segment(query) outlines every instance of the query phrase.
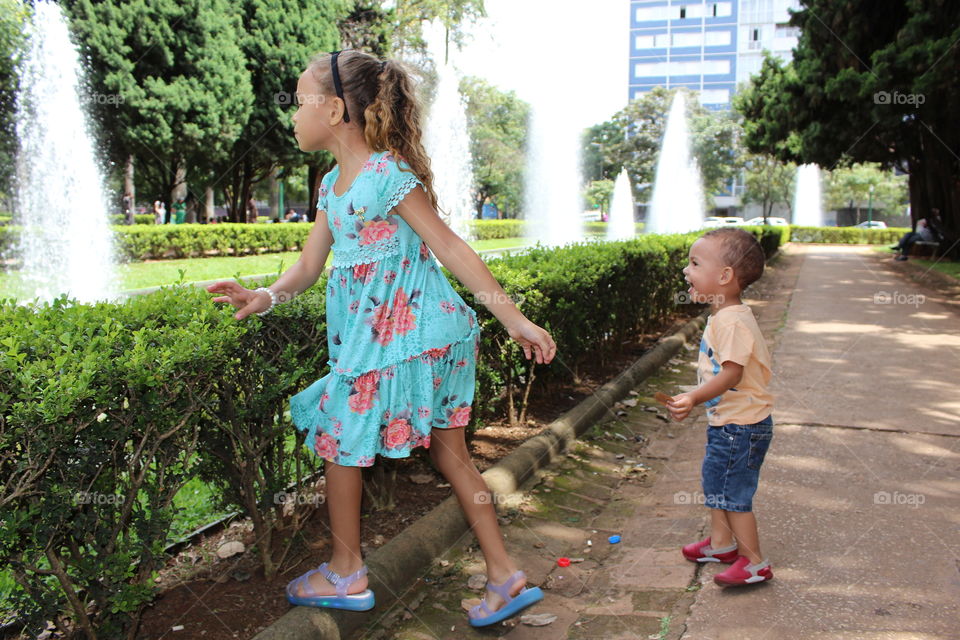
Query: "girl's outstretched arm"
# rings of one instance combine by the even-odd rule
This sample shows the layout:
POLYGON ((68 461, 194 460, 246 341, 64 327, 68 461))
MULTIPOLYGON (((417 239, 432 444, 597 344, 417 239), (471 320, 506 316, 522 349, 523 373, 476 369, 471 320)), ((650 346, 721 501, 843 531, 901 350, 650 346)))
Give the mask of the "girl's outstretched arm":
POLYGON ((526 318, 502 288, 475 250, 459 237, 439 216, 422 189, 412 189, 394 209, 415 230, 445 267, 451 271, 504 326, 511 338, 521 344, 528 359, 535 354, 537 363, 550 363, 556 352, 556 345, 549 333, 526 318))

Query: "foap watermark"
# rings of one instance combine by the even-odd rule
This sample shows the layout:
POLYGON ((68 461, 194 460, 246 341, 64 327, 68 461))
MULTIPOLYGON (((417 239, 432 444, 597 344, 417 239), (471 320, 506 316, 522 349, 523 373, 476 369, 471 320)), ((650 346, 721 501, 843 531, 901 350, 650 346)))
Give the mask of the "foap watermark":
POLYGON ((525 296, 521 294, 507 294, 504 292, 481 292, 474 295, 474 300, 479 303, 484 305, 493 304, 502 304, 510 302, 519 307, 525 300, 525 296))
POLYGON ((917 493, 902 493, 897 491, 891 492, 884 491, 874 492, 873 501, 875 505, 904 505, 916 508, 924 504, 926 500, 925 494, 917 493))
POLYGON ((510 494, 497 494, 487 491, 482 491, 474 493, 473 500, 475 504, 487 504, 502 505, 514 502, 510 494))
POLYGON ((297 106, 304 104, 310 105, 319 104, 324 104, 326 100, 326 96, 319 94, 309 94, 303 95, 298 101, 296 93, 282 91, 274 93, 273 97, 274 103, 282 107, 297 106))
POLYGON ((887 91, 879 91, 874 93, 873 98, 874 103, 880 105, 907 105, 918 106, 925 103, 925 94, 902 93, 898 91, 889 92, 887 91))
MULTIPOLYGON (((674 504, 679 505, 705 505, 708 501, 708 496, 698 491, 690 492, 682 491, 674 492, 673 499, 674 504)), ((710 501, 716 503, 717 499, 710 501)))
POLYGON ((109 494, 98 492, 79 491, 74 496, 74 505, 86 504, 107 505, 115 504, 119 505, 125 503, 125 495, 109 494))
POLYGON ((674 301, 676 305, 698 304, 713 305, 718 305, 724 303, 724 296, 721 294, 711 294, 691 293, 687 291, 681 291, 674 294, 674 301))
POLYGON ((325 504, 326 498, 324 493, 281 491, 275 493, 273 497, 274 504, 281 505, 311 505, 316 506, 325 504))
POLYGON ((905 293, 897 291, 890 292, 884 291, 879 291, 874 294, 873 300, 874 304, 881 305, 899 305, 903 304, 918 307, 925 303, 926 298, 923 294, 915 293, 905 293))
POLYGON ((88 94, 87 98, 90 104, 101 105, 106 105, 116 107, 124 103, 124 99, 122 95, 118 94, 106 94, 95 92, 88 94))

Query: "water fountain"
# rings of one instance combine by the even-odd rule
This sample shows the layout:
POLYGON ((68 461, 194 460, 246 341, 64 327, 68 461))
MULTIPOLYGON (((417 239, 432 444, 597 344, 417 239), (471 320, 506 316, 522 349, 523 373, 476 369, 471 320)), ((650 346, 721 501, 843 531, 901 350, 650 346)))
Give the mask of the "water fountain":
POLYGON ((690 151, 690 139, 685 109, 685 99, 683 91, 678 91, 675 95, 669 112, 657 165, 651 204, 644 231, 655 233, 682 233, 701 228, 704 218, 704 205, 703 188, 698 166, 690 151))
POLYGON ((63 293, 84 303, 111 298, 114 291, 114 266, 108 204, 97 162, 89 122, 84 105, 91 97, 82 84, 83 75, 77 50, 70 38, 67 21, 56 3, 41 0, 34 3, 32 23, 29 27, 27 51, 20 69, 20 89, 16 96, 16 132, 19 143, 14 201, 14 224, 22 226, 18 252, 22 257, 18 298, 48 301, 63 293))
POLYGON ((434 187, 442 214, 448 224, 461 238, 470 239, 469 221, 476 217, 473 200, 474 184, 469 132, 464 101, 459 89, 459 74, 445 54, 446 46, 446 33, 438 21, 426 30, 428 49, 436 67, 438 78, 435 94, 426 123, 424 142, 434 174, 434 187))
POLYGON ((624 168, 618 176, 614 184, 614 189, 610 207, 609 222, 606 236, 607 240, 628 240, 634 238, 636 228, 635 223, 633 198, 628 174, 624 168))
POLYGON ((584 238, 582 206, 579 129, 570 124, 570 115, 561 108, 570 97, 562 95, 561 89, 566 90, 566 85, 556 83, 553 90, 546 89, 539 93, 532 103, 528 135, 525 181, 524 206, 528 238, 547 246, 557 246, 580 241, 584 238))
POLYGON ((796 185, 794 197, 793 219, 792 224, 802 226, 823 226, 823 218, 819 167, 815 164, 804 164, 797 167, 796 185))

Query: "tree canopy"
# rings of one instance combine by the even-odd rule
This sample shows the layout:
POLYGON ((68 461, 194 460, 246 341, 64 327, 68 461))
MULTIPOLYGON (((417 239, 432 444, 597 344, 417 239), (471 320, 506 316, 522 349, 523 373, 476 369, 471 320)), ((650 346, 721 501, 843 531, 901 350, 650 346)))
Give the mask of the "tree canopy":
MULTIPOLYGON (((614 179, 623 168, 627 168, 636 200, 645 201, 650 200, 661 143, 665 132, 667 115, 676 91, 658 87, 631 102, 608 121, 589 128, 583 138, 583 166, 586 180, 614 179)), ((720 191, 739 169, 739 154, 737 150, 739 127, 735 116, 728 113, 708 111, 692 97, 686 101, 686 110, 692 138, 691 152, 699 164, 704 190, 707 195, 720 191)))
POLYGON ((911 207, 914 218, 924 217, 937 219, 956 255, 960 237, 960 129, 954 124, 960 103, 960 3, 933 0, 903 0, 878 3, 865 0, 801 0, 802 9, 791 16, 791 24, 801 29, 793 61, 785 65, 768 55, 752 85, 735 98, 735 106, 744 116, 745 145, 752 151, 771 153, 786 161, 814 162, 827 169, 856 162, 875 162, 886 168, 895 167, 908 174, 911 207))

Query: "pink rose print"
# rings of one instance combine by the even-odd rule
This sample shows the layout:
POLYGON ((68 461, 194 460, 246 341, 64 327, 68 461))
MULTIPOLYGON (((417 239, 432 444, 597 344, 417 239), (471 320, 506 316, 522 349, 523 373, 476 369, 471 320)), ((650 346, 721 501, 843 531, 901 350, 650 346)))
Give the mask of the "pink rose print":
POLYGON ((392 156, 388 155, 383 157, 376 165, 376 172, 381 174, 385 172, 387 167, 388 160, 392 160, 392 156))
POLYGON ((328 434, 324 433, 316 435, 314 449, 317 455, 327 460, 336 460, 338 453, 338 444, 337 440, 328 434))
POLYGON ((384 282, 388 284, 393 283, 397 275, 395 271, 387 271, 383 277, 384 282))
POLYGON ((465 359, 461 359, 455 364, 455 368, 460 368, 466 366, 467 362, 465 359))
POLYGON ((333 222, 334 227, 339 231, 341 230, 341 226, 342 226, 341 220, 339 216, 335 216, 333 222))
POLYGON ((408 305, 409 298, 403 288, 399 288, 395 294, 394 299, 394 307, 392 311, 393 323, 393 329, 398 334, 405 334, 412 330, 416 327, 416 318, 408 305))
POLYGON ((450 427, 465 427, 469 421, 471 410, 471 406, 462 406, 448 411, 448 423, 450 427))
POLYGON ((359 306, 359 300, 354 300, 349 306, 349 311, 352 313, 357 313, 359 306))
POLYGON ((356 378, 354 382, 354 388, 360 392, 375 392, 378 388, 379 384, 380 372, 377 370, 372 370, 356 378))
POLYGON ((355 265, 353 269, 353 275, 355 279, 362 279, 363 284, 369 283, 372 279, 377 269, 377 263, 369 263, 363 264, 355 265))
POLYGON ((345 288, 347 284, 347 280, 345 276, 344 275, 340 275, 340 287, 345 288))
POLYGON ((396 418, 391 420, 384 430, 383 439, 385 447, 389 449, 395 449, 403 446, 409 441, 412 431, 410 424, 405 418, 396 418))
POLYGON ((374 310, 372 316, 368 321, 371 325, 377 342, 385 347, 393 338, 393 324, 388 303, 384 302, 374 310))
POLYGON ((328 188, 327 185, 322 183, 319 189, 318 193, 320 197, 326 196, 328 192, 328 188))
POLYGON ((401 262, 401 266, 404 271, 408 271, 409 270, 411 265, 411 261, 408 257, 404 257, 402 261, 401 262))
POLYGON ((420 418, 425 418, 429 417, 431 413, 431 409, 427 407, 420 407, 418 410, 418 414, 420 418))
POLYGON ((434 348, 426 350, 423 354, 427 360, 433 359, 431 360, 437 361, 443 358, 446 354, 449 349, 449 345, 439 348, 434 348))
POLYGON ((450 313, 454 312, 456 308, 455 305, 448 301, 445 300, 440 302, 440 308, 446 313, 450 313))
POLYGON ((375 163, 371 160, 367 160, 362 166, 361 171, 367 171, 373 169, 375 163))
POLYGON ((360 239, 357 243, 361 246, 371 244, 383 240, 389 239, 397 230, 397 226, 385 220, 375 220, 367 223, 359 232, 360 239))
POLYGON ((425 242, 421 242, 420 249, 420 256, 421 260, 425 260, 429 258, 429 250, 428 246, 425 242))
POLYGON ((440 377, 435 377, 433 380, 433 386, 435 390, 438 389, 442 382, 442 378, 440 377))
POLYGON ((324 392, 319 402, 319 407, 320 411, 325 412, 325 405, 329 398, 329 394, 325 392, 324 392))
POLYGON ((362 414, 369 410, 373 405, 379 384, 379 372, 375 370, 357 377, 353 384, 353 390, 348 399, 348 407, 355 413, 362 414))

